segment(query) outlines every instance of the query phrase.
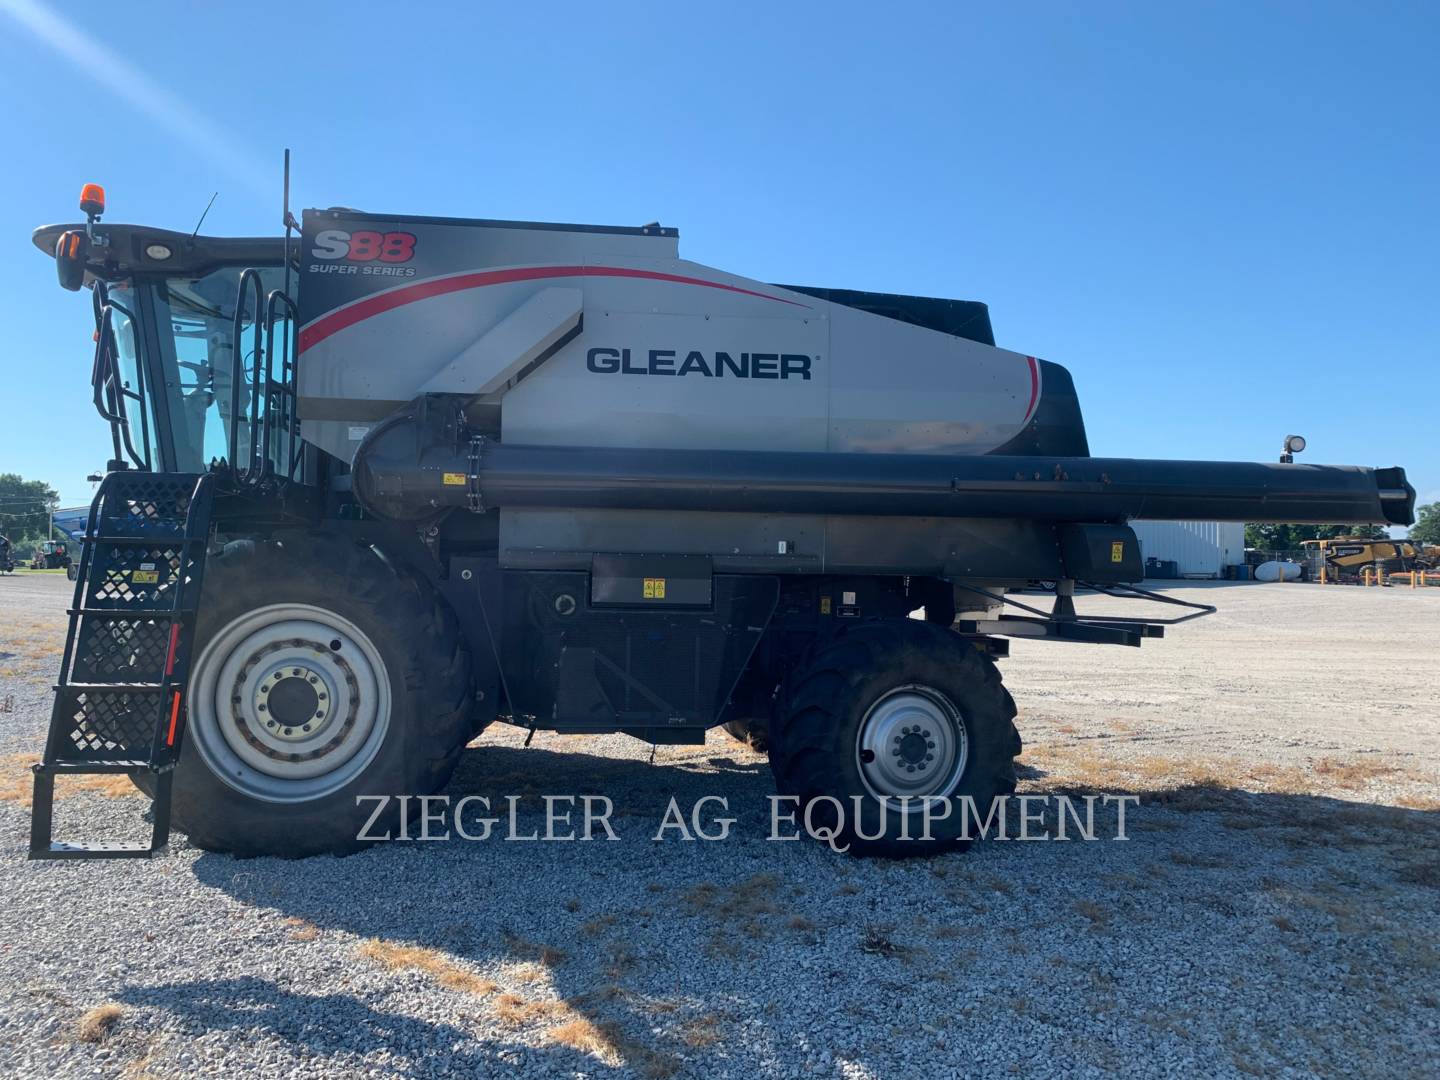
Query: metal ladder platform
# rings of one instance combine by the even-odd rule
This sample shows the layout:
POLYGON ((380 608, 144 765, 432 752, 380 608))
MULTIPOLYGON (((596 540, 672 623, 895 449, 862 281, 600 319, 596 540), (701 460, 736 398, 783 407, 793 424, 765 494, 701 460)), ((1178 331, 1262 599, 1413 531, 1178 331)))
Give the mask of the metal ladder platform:
POLYGON ((213 476, 209 474, 161 473, 125 470, 105 475, 89 514, 44 757, 35 767, 29 859, 147 858, 168 844, 173 770, 179 758, 186 716, 185 691, 210 527, 213 476), (153 821, 149 842, 62 843, 52 840, 55 779, 69 775, 147 772, 154 776, 153 821))

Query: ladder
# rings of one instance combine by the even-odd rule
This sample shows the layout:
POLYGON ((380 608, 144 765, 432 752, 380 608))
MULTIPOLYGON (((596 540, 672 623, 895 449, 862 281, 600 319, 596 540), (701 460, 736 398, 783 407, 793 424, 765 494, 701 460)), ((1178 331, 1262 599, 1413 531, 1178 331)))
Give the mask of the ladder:
POLYGON ((213 475, 122 470, 107 473, 92 504, 82 549, 60 673, 43 760, 35 765, 29 857, 33 859, 147 858, 168 844, 173 769, 178 761, 186 717, 184 698, 210 528, 213 475), (57 776, 93 774, 130 774, 146 771, 154 776, 152 832, 148 842, 63 843, 52 840, 54 788, 57 776))

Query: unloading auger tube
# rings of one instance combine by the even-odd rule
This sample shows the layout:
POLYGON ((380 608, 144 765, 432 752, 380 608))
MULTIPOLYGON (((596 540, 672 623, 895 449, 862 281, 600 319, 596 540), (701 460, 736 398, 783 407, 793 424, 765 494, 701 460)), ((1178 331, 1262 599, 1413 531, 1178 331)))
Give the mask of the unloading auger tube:
POLYGON ((432 407, 416 402, 373 428, 354 460, 354 493, 371 513, 394 520, 421 520, 443 510, 552 507, 645 510, 1022 518, 1053 521, 1123 522, 1134 519, 1314 523, 1343 522, 1405 525, 1413 520, 1415 493, 1400 468, 1079 457, 925 455, 536 446, 512 445, 465 433, 454 419, 434 423, 432 407))

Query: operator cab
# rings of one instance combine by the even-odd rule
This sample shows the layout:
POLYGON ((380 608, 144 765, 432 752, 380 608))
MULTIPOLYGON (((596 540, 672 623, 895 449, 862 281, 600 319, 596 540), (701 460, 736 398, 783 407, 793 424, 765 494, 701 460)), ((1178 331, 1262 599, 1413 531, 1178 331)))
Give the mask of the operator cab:
MULTIPOLYGON (((92 289, 96 322, 97 357, 92 375, 97 409, 112 424, 117 465, 168 472, 203 472, 219 459, 230 460, 231 429, 236 426, 242 464, 250 435, 250 416, 257 413, 250 343, 258 304, 246 304, 235 322, 241 273, 254 267, 263 298, 285 286, 281 238, 214 238, 134 225, 99 223, 105 195, 97 185, 86 185, 80 203, 88 218, 84 225, 51 225, 35 229, 33 242, 56 261, 61 285, 72 290, 92 289), (242 393, 238 402, 232 401, 233 339, 247 343, 240 368, 242 393)), ((273 435, 268 456, 276 472, 285 472, 285 451, 273 435)), ((276 339, 289 345, 288 325, 276 339)), ((294 363, 288 350, 282 363, 294 363)))

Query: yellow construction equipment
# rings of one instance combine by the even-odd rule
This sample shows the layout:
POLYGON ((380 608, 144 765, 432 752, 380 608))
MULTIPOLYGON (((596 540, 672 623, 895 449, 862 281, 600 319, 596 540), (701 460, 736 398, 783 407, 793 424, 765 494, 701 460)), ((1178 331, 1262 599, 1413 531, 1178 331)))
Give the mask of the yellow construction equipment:
POLYGON ((1425 572, 1440 569, 1440 548, 1433 546, 1422 547, 1410 541, 1354 537, 1302 541, 1319 566, 1318 578, 1322 583, 1339 582, 1384 584, 1387 575, 1418 571, 1423 582, 1425 572))

